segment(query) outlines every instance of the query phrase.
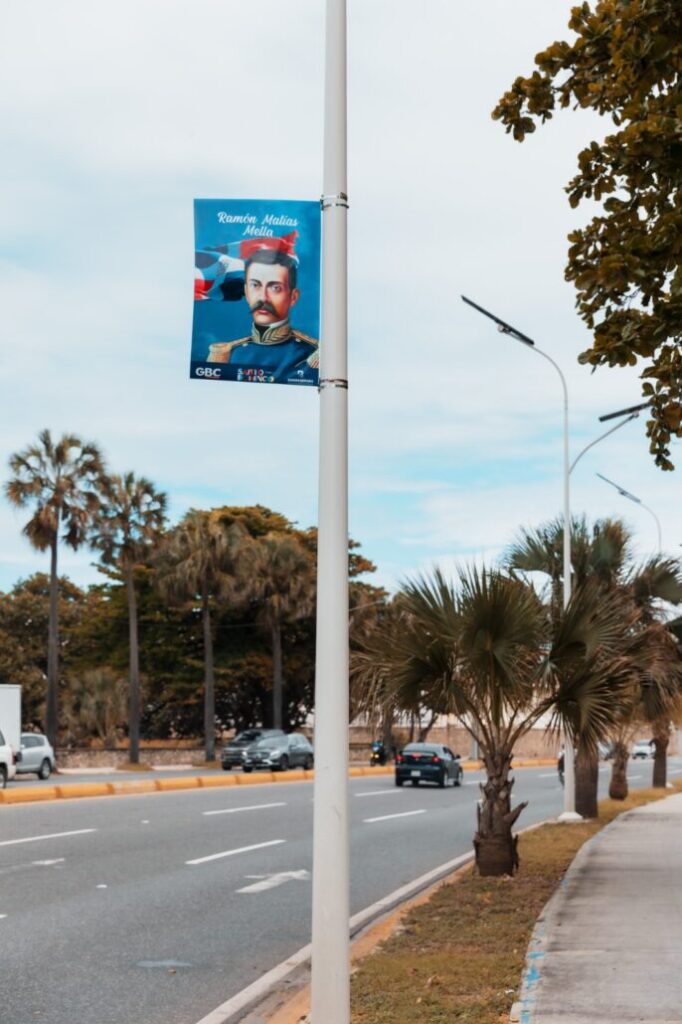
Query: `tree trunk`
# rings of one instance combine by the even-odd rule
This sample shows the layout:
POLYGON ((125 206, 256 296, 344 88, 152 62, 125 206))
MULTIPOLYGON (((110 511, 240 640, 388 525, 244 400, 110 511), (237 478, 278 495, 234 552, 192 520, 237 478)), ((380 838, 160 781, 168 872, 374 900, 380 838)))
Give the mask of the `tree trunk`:
POLYGON ((205 756, 207 762, 215 760, 215 698, 214 665, 212 632, 208 594, 204 592, 202 596, 202 613, 204 648, 204 718, 205 756))
POLYGON ((128 604, 129 632, 129 760, 131 764, 139 764, 140 720, 140 687, 137 602, 132 567, 126 569, 126 585, 128 604))
POLYGON ((49 599, 48 647, 46 708, 45 721, 45 732, 50 743, 56 751, 58 740, 58 695, 59 673, 59 652, 58 643, 59 625, 57 560, 60 516, 58 516, 57 525, 54 536, 51 542, 51 553, 49 599))
POLYGON ((667 788, 667 751, 670 739, 670 725, 667 716, 663 716, 655 721, 652 728, 655 747, 652 784, 654 788, 667 788))
POLYGON ((415 729, 415 714, 413 710, 410 714, 409 742, 411 743, 414 741, 415 729))
POLYGON ((598 753, 588 753, 579 742, 575 760, 575 811, 584 818, 598 818, 598 753))
POLYGON ((624 800, 628 797, 629 790, 627 778, 627 770, 629 754, 628 748, 622 741, 617 741, 613 746, 612 759, 613 760, 611 777, 609 789, 609 797, 614 800, 624 800))
POLYGON ((477 811, 478 825, 474 840, 475 857, 478 870, 482 876, 492 876, 513 875, 519 864, 517 848, 518 837, 512 834, 513 825, 528 803, 521 803, 515 809, 511 810, 511 796, 514 780, 510 776, 512 752, 491 754, 485 752, 484 760, 487 777, 480 787, 483 797, 479 802, 477 811))
POLYGON ((281 729, 283 717, 282 714, 282 693, 283 689, 282 662, 281 628, 278 622, 271 627, 273 660, 273 724, 275 728, 281 729))
POLYGON ((426 741, 428 735, 437 717, 437 713, 432 713, 428 723, 425 727, 421 726, 419 730, 418 737, 418 742, 422 743, 426 741))

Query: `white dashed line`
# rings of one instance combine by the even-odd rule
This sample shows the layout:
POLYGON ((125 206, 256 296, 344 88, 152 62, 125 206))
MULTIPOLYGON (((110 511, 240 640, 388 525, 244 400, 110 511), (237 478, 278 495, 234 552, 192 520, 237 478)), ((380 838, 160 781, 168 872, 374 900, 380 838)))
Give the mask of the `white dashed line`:
POLYGON ((204 857, 187 861, 185 865, 197 865, 246 852, 273 846, 285 843, 287 840, 277 839, 268 842, 252 845, 245 847, 221 852, 204 857))
POLYGON ((224 809, 207 811, 202 812, 203 815, 208 816, 224 814, 229 814, 268 808, 286 806, 286 802, 274 802, 276 803, 271 803, 224 809))
POLYGON ((386 790, 363 792, 354 794, 355 797, 366 797, 380 795, 398 795, 398 789, 384 789, 386 790))
POLYGON ((6 846, 52 839, 93 833, 98 829, 91 828, 51 834, 47 834, 43 835, 10 840, 0 841, 0 846, 6 846))
POLYGON ((405 812, 366 819, 363 819, 364 823, 372 823, 391 819, 400 818, 426 813, 426 809, 422 809, 406 812, 405 812))

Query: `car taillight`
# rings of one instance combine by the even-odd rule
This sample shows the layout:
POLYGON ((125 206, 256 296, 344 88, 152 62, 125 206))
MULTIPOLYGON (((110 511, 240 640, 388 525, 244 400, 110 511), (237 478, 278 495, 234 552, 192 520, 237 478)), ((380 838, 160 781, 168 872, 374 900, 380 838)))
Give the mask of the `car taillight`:
POLYGON ((403 758, 401 754, 397 754, 396 757, 396 763, 402 763, 403 759, 403 758))
POLYGON ((438 755, 434 755, 432 758, 432 763, 436 764, 440 763, 440 758, 438 755))

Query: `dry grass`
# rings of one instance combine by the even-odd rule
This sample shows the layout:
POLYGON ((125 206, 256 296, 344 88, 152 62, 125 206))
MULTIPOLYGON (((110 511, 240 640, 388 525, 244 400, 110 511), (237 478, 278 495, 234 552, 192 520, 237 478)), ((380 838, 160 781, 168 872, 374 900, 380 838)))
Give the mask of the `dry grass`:
POLYGON ((116 766, 116 771, 129 772, 150 772, 153 770, 151 764, 143 762, 135 763, 125 762, 116 766))
MULTIPOLYGON (((398 932, 361 963, 352 980, 352 1024, 505 1024, 521 978, 528 941, 538 916, 581 845, 620 813, 668 795, 670 791, 647 789, 634 792, 625 802, 601 801, 599 820, 573 825, 548 825, 519 837, 521 869, 515 878, 483 879, 469 870, 454 883, 438 888, 429 901, 407 913, 398 932)), ((674 789, 682 790, 682 781, 674 789)))

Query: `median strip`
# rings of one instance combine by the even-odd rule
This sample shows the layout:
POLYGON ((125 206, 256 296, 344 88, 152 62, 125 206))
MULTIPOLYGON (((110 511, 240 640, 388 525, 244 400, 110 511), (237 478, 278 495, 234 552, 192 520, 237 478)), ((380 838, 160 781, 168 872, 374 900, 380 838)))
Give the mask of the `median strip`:
POLYGON ((198 865, 239 854, 277 845, 283 844, 287 840, 279 839, 226 851, 187 861, 184 863, 191 866, 198 865))

